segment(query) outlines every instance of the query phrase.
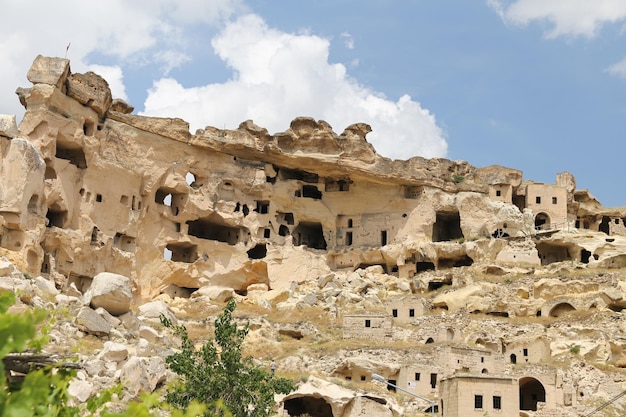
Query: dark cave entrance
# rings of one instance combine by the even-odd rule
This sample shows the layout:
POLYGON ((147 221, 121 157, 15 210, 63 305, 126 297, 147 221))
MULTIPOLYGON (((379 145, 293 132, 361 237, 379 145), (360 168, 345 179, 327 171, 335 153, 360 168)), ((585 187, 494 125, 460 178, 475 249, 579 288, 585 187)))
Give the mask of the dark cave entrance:
POLYGON ((284 403, 284 408, 289 416, 327 417, 334 417, 331 406, 322 398, 303 396, 286 400, 284 403))

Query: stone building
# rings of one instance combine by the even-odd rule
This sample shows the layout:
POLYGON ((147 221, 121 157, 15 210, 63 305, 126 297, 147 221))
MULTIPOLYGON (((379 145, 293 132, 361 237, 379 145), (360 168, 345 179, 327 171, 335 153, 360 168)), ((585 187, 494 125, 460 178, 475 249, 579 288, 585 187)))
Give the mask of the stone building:
POLYGON ((518 416, 520 411, 519 388, 516 377, 477 374, 456 374, 441 381, 439 407, 440 417, 483 417, 487 415, 518 416))
POLYGON ((390 300, 386 305, 387 314, 392 317, 394 323, 411 323, 415 318, 423 315, 425 311, 423 298, 412 296, 396 298, 390 300))
POLYGON ((390 338, 392 334, 392 321, 390 317, 384 314, 372 313, 364 313, 360 314, 344 314, 342 326, 343 334, 344 339, 360 338, 375 339, 379 339, 390 338))

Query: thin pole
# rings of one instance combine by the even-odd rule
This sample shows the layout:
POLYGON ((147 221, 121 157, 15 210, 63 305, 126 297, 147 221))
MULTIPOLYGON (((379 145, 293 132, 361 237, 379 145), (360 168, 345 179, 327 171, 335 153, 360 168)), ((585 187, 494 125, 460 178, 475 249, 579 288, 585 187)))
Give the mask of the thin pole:
POLYGON ((418 398, 429 403, 431 407, 431 416, 434 417, 434 411, 435 401, 432 400, 421 396, 404 389, 392 383, 388 382, 385 378, 380 375, 374 373, 370 375, 372 379, 377 381, 382 382, 408 394, 418 398))

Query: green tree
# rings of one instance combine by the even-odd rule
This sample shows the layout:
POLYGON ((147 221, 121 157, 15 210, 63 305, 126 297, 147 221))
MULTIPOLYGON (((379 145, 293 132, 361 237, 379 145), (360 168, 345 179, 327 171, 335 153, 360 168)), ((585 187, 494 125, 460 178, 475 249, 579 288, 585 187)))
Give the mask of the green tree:
POLYGON ((231 299, 215 322, 215 338, 206 342, 197 350, 183 325, 174 325, 162 315, 162 323, 173 330, 182 339, 181 350, 166 358, 166 362, 172 370, 180 376, 180 380, 172 386, 166 395, 166 400, 172 405, 186 408, 192 400, 211 406, 204 415, 208 417, 214 405, 222 401, 234 417, 266 417, 270 415, 275 404, 274 394, 278 393, 287 394, 295 388, 292 382, 284 378, 279 378, 255 365, 250 357, 242 357, 242 344, 249 331, 248 322, 240 328, 234 320, 232 314, 236 307, 235 299, 231 299))
POLYGON ((0 295, 0 417, 49 417, 78 417, 78 408, 69 406, 67 388, 74 373, 60 369, 53 373, 51 368, 38 369, 28 373, 22 383, 17 386, 9 386, 3 360, 7 354, 15 352, 23 352, 31 342, 39 342, 36 338, 37 325, 45 318, 45 312, 40 309, 19 314, 12 314, 7 312, 9 307, 15 303, 15 294, 6 292, 0 295))

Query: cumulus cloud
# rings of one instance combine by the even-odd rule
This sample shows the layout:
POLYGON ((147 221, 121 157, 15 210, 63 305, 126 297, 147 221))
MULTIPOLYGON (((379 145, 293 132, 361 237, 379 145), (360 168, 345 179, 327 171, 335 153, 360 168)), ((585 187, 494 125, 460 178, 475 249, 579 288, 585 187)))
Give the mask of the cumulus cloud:
POLYGON ((593 37, 604 24, 621 22, 626 19, 626 2, 622 0, 566 0, 516 0, 508 4, 500 0, 487 0, 487 4, 507 22, 513 24, 526 25, 533 21, 548 21, 553 27, 545 34, 549 39, 565 35, 574 36, 593 37))
POLYGON ((443 132, 430 112, 406 95, 394 101, 360 84, 348 75, 345 66, 328 62, 330 44, 328 40, 314 35, 285 33, 268 27, 259 16, 250 14, 241 17, 226 26, 212 41, 215 52, 233 71, 232 78, 226 82, 186 88, 173 78, 163 78, 155 82, 145 102, 145 115, 179 117, 189 121, 193 131, 208 125, 235 129, 244 120, 249 119, 273 132, 286 131, 291 120, 298 116, 308 116, 328 121, 338 133, 352 123, 367 122, 374 130, 368 137, 379 153, 388 157, 405 159, 412 156, 441 157, 446 155, 447 147, 443 132))
POLYGON ((354 49, 354 41, 350 33, 346 32, 344 32, 340 35, 344 42, 344 46, 348 49, 354 49))
POLYGON ((607 67, 607 72, 611 74, 619 77, 626 78, 626 58, 625 58, 620 61, 612 65, 608 68, 607 67))
MULTIPOLYGON (((14 1, 10 0, 0 0, 0 9, 4 18, 0 31, 0 55, 4 59, 0 68, 0 113, 19 114, 24 111, 13 93, 17 86, 30 86, 25 75, 33 60, 38 54, 65 57, 66 46, 71 42, 67 57, 71 59, 72 71, 77 72, 79 68, 86 68, 90 63, 90 54, 97 53, 121 62, 160 63, 165 72, 187 60, 186 49, 189 34, 184 33, 187 25, 216 25, 244 7, 242 0, 213 0, 209 2, 198 2, 194 0, 138 0, 130 2, 122 0, 112 0, 104 2, 81 2, 79 6, 72 0, 43 1, 31 0, 14 1)), ((113 74, 120 81, 121 76, 113 74)))

